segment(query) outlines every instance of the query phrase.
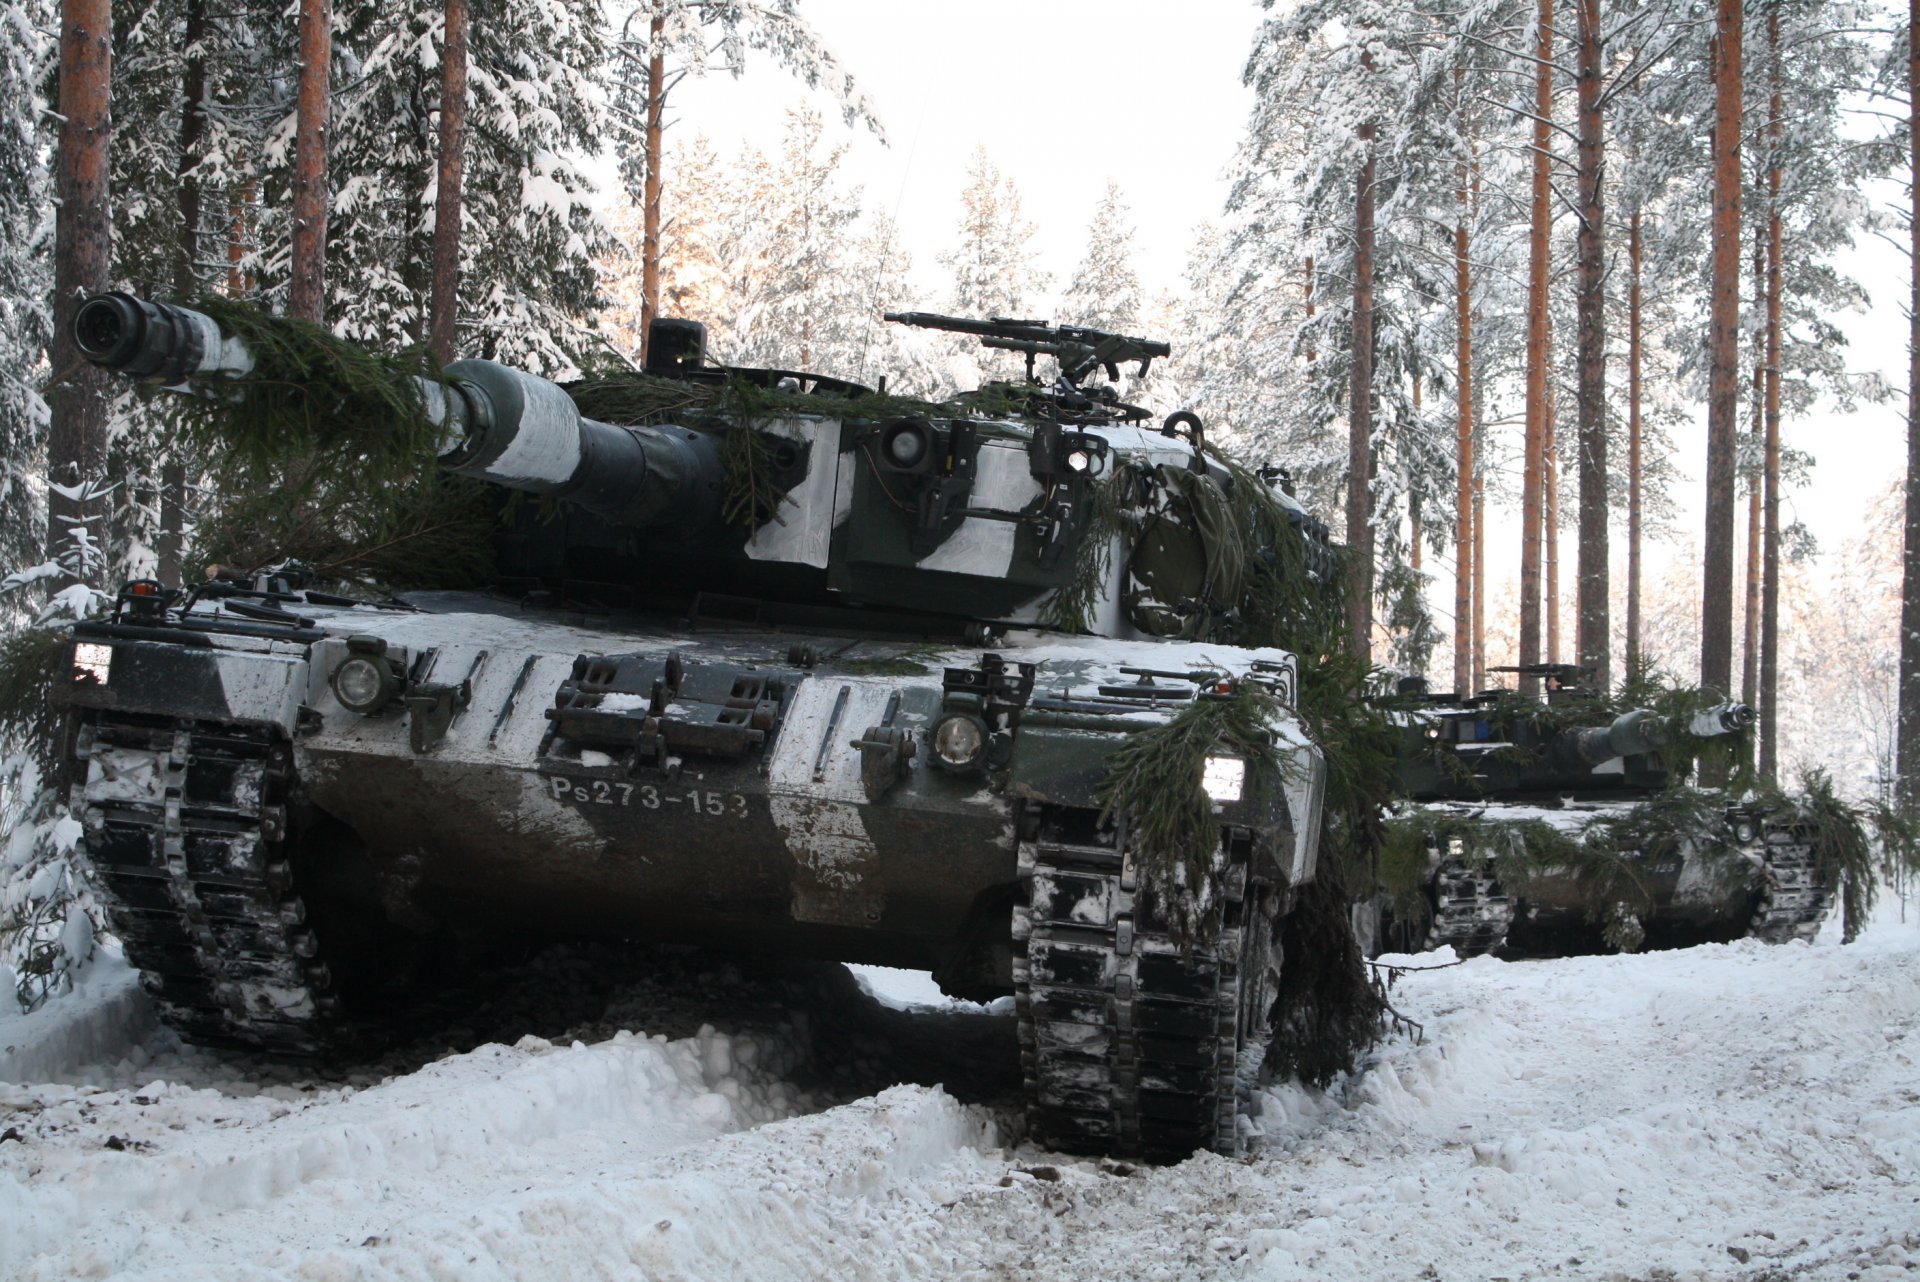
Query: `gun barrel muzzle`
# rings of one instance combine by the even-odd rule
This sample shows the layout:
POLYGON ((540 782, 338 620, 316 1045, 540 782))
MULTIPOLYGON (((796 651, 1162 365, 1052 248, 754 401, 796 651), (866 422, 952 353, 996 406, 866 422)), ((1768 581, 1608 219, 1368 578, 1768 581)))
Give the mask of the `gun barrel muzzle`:
POLYGON ((1757 719, 1756 711, 1752 706, 1741 703, 1727 703, 1707 708, 1695 713, 1689 726, 1690 733, 1698 737, 1710 737, 1741 732, 1750 728, 1757 719))
POLYGON ((253 369, 253 356, 241 340, 227 336, 211 317, 186 307, 139 298, 117 291, 92 296, 81 303, 73 322, 73 338, 82 356, 95 365, 135 378, 177 383, 191 375, 215 373, 242 374, 253 369))

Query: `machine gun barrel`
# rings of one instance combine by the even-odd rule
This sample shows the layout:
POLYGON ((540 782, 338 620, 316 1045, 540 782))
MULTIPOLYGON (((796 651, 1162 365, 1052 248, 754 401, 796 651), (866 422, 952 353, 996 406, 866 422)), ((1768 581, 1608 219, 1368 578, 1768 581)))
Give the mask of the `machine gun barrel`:
POLYGON ((982 320, 931 313, 884 313, 886 321, 979 336, 984 346, 1028 353, 1028 371, 1031 378, 1033 354, 1054 355, 1067 382, 1076 386, 1097 368, 1104 367, 1110 378, 1118 378, 1118 364, 1137 361, 1144 375, 1152 359, 1172 354, 1168 342, 1135 337, 1087 327, 1001 317, 982 320))
MULTIPOLYGON (((709 436, 681 428, 610 425, 582 417, 564 389, 542 377, 490 361, 461 359, 445 367, 439 380, 410 375, 423 417, 444 430, 437 457, 442 469, 505 487, 565 500, 613 522, 638 528, 671 524, 695 529, 717 518, 724 488, 723 462, 709 436)), ((108 292, 83 301, 74 321, 75 341, 84 358, 105 369, 192 393, 196 377, 221 388, 221 395, 246 394, 244 378, 256 368, 256 354, 209 315, 182 306, 108 292)))

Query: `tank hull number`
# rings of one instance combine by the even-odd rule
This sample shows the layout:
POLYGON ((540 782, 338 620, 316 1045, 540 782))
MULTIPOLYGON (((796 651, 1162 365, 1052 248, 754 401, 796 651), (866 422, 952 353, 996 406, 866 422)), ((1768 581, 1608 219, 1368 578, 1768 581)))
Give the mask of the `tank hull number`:
POLYGON ((553 775, 549 780, 554 799, 579 805, 636 808, 651 810, 680 809, 700 817, 742 819, 748 816, 747 799, 742 794, 700 789, 663 788, 654 784, 639 784, 607 779, 572 779, 553 775))

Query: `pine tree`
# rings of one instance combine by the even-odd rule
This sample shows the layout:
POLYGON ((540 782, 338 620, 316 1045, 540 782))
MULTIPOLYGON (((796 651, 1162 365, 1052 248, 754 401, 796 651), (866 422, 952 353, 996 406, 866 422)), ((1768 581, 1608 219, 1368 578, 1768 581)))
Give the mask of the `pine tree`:
POLYGON ((640 334, 659 311, 665 229, 661 218, 667 105, 672 88, 687 76, 724 70, 737 78, 744 73, 748 52, 764 53, 810 88, 825 89, 836 97, 848 126, 862 121, 885 141, 875 108, 813 30, 797 14, 797 0, 756 3, 739 0, 631 0, 619 8, 611 71, 613 139, 625 188, 640 209, 640 334))
POLYGON ((1133 229, 1128 220, 1129 210, 1117 183, 1109 180, 1087 231, 1086 246, 1061 299, 1059 321, 1128 334, 1138 332, 1143 303, 1141 283, 1133 261, 1133 229))
MULTIPOLYGON (((971 155, 960 196, 960 215, 954 247, 938 256, 940 263, 951 271, 953 283, 948 310, 966 317, 1026 317, 1030 302, 1046 288, 1051 278, 1036 267, 1037 253, 1028 246, 1037 228, 1023 216, 1021 197, 1011 177, 1003 176, 981 145, 971 155)), ((978 349, 971 340, 949 339, 944 345, 958 365, 972 360, 976 368, 992 371, 1001 377, 1012 377, 1016 368, 1010 357, 978 349)))
MULTIPOLYGON (((52 50, 44 34, 49 16, 38 3, 9 5, 0 10, 0 100, 18 105, 0 120, 0 571, 19 572, 40 561, 46 547, 46 509, 37 487, 47 428, 47 407, 38 390, 47 375, 44 349, 51 332, 50 286, 51 210, 49 184, 39 123, 46 118, 37 110, 52 50)), ((0 617, 15 614, 18 607, 0 597, 0 617)))

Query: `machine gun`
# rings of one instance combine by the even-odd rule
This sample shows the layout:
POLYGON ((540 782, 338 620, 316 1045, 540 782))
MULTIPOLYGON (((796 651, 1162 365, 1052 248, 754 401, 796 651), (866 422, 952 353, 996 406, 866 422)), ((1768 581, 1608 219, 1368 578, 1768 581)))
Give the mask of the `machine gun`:
POLYGON ((1020 352, 1026 357, 1026 381, 1036 383, 1035 358, 1044 354, 1056 359, 1061 377, 1075 392, 1095 370, 1104 368, 1109 380, 1118 380, 1120 363, 1138 361, 1138 374, 1145 376, 1154 358, 1170 357, 1171 348, 1166 342, 1118 334, 1093 328, 1000 317, 983 320, 920 312, 885 313, 884 320, 913 326, 976 335, 987 348, 1020 352))

